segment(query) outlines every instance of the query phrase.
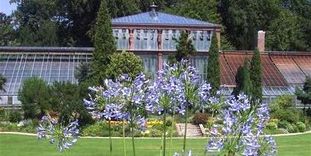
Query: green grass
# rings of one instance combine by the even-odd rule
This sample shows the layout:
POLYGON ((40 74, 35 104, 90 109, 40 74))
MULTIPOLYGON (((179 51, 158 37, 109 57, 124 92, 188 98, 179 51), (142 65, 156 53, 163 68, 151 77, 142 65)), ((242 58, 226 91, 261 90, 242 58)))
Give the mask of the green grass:
MULTIPOLYGON (((49 144, 47 140, 37 140, 35 136, 26 136, 16 135, 0 134, 0 155, 3 156, 61 156, 59 155, 68 156, 105 156, 109 155, 108 150, 109 146, 108 143, 108 139, 87 139, 83 138, 79 139, 77 144, 73 146, 70 150, 63 153, 56 152, 56 146, 49 144)), ((285 156, 311 156, 311 134, 301 134, 303 135, 291 136, 282 136, 276 137, 277 142, 278 146, 278 155, 285 156)), ((160 156, 160 139, 154 138, 150 138, 144 139, 136 138, 136 152, 138 156, 160 156)), ((206 139, 187 139, 187 148, 192 150, 195 155, 201 156, 204 152, 203 148, 206 142, 206 139)), ((123 139, 113 139, 113 156, 123 156, 123 139)), ((182 148, 182 139, 173 139, 173 148, 169 147, 170 144, 168 139, 168 155, 172 155, 172 151, 180 151, 182 148)), ((131 147, 130 139, 127 139, 127 156, 131 156, 131 147)))

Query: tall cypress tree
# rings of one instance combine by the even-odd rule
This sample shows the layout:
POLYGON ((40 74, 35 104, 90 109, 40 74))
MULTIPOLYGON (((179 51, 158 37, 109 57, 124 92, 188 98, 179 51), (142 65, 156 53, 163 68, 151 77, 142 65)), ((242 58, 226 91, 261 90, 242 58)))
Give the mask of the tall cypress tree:
POLYGON ((210 83, 212 87, 212 94, 214 94, 215 95, 217 90, 219 89, 220 83, 220 71, 219 54, 219 48, 217 42, 216 35, 215 32, 212 36, 212 38, 211 45, 209 50, 207 70, 207 75, 206 80, 207 78, 208 83, 210 83))
POLYGON ((101 2, 99 10, 97 16, 95 28, 95 34, 94 43, 95 49, 93 53, 93 60, 91 64, 91 75, 94 85, 96 85, 101 84, 102 80, 108 77, 105 70, 110 61, 109 56, 115 52, 116 52, 116 50, 115 41, 113 36, 111 22, 111 18, 108 10, 107 5, 105 0, 101 0, 101 2))
POLYGON ((250 73, 250 77, 252 85, 251 94, 251 98, 253 105, 258 99, 260 103, 262 100, 262 72, 261 65, 260 54, 257 48, 256 50, 255 48, 254 53, 251 62, 250 73))
POLYGON ((179 38, 176 42, 177 42, 176 51, 175 59, 179 62, 183 59, 189 59, 192 54, 193 56, 196 51, 194 46, 193 45, 192 41, 187 32, 183 31, 182 32, 179 38))
POLYGON ((240 66, 237 71, 237 73, 235 79, 236 83, 236 87, 234 89, 232 94, 236 96, 242 92, 247 95, 250 95, 251 89, 250 70, 249 72, 250 68, 249 61, 250 60, 246 59, 245 58, 243 66, 240 66))

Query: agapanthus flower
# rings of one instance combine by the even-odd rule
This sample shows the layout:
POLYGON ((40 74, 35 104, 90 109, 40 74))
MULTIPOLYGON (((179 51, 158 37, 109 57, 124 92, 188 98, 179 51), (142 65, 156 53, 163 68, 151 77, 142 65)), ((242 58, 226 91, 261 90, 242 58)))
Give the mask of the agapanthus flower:
POLYGON ((162 114, 164 110, 168 112, 177 112, 182 113, 184 109, 182 103, 186 102, 185 101, 184 93, 183 92, 183 88, 180 80, 175 77, 171 76, 167 76, 167 77, 155 80, 155 82, 150 86, 149 87, 147 91, 146 104, 146 110, 147 110, 154 113, 162 114))
POLYGON ((105 119, 109 120, 116 119, 116 120, 121 119, 123 118, 122 107, 121 105, 115 104, 107 104, 105 107, 104 112, 102 114, 105 119))
MULTIPOLYGON (((227 149, 228 147, 232 148, 234 146, 236 154, 239 154, 247 156, 255 156, 261 153, 267 153, 267 151, 260 151, 263 144, 260 140, 260 136, 263 135, 264 137, 263 127, 264 129, 265 124, 269 119, 269 110, 266 104, 259 104, 261 105, 251 107, 250 102, 245 94, 241 94, 237 97, 230 97, 225 102, 220 113, 217 117, 219 121, 223 121, 220 127, 214 128, 211 129, 211 138, 207 146, 207 151, 213 151, 217 150, 222 151, 232 152, 232 149, 227 149)), ((272 151, 276 151, 275 148, 275 143, 272 137, 263 140, 267 143, 272 145, 272 151)))
MULTIPOLYGON (((126 120, 128 121, 132 119, 135 120, 139 118, 139 113, 137 113, 139 109, 144 109, 144 104, 146 96, 145 93, 149 81, 143 73, 141 73, 136 77, 132 79, 126 74, 122 75, 115 80, 110 79, 106 79, 103 87, 93 87, 97 94, 96 94, 95 98, 91 97, 87 99, 84 99, 84 103, 85 107, 89 110, 90 114, 92 114, 93 118, 111 120, 126 120)), ((136 124, 142 125, 142 119, 140 119, 136 124)), ((141 127, 140 125, 136 127, 141 127)))
POLYGON ((143 117, 141 117, 140 115, 136 117, 136 120, 137 128, 142 131, 145 131, 147 127, 147 120, 143 117))
POLYGON ((242 138, 242 141, 244 146, 244 150, 242 154, 242 155, 247 156, 257 156, 259 152, 258 152, 261 146, 260 147, 259 140, 258 141, 259 137, 260 136, 255 135, 251 132, 250 133, 246 133, 248 134, 242 138))
MULTIPOLYGON (((158 72, 158 76, 152 85, 148 88, 146 105, 146 109, 151 112, 161 114, 163 113, 163 111, 174 113, 184 114, 186 109, 191 105, 196 103, 198 101, 198 97, 197 97, 200 85, 200 78, 197 70, 192 66, 191 66, 187 60, 182 60, 181 63, 170 66, 166 64, 163 69, 158 72)), ((209 94, 208 88, 204 89, 204 93, 202 89, 201 93, 206 95, 209 94)))
POLYGON ((53 119, 47 116, 43 116, 37 128, 37 135, 39 139, 48 138, 50 143, 52 144, 57 143, 57 147, 60 152, 64 151, 65 149, 69 149, 70 147, 76 143, 79 135, 79 131, 78 127, 79 125, 77 120, 70 122, 67 126, 63 126, 59 123, 57 122, 53 119))
POLYGON ((277 153, 277 147, 276 142, 273 138, 273 137, 269 135, 265 135, 267 136, 264 136, 264 141, 266 141, 268 148, 268 150, 263 151, 263 155, 266 156, 275 156, 277 153))

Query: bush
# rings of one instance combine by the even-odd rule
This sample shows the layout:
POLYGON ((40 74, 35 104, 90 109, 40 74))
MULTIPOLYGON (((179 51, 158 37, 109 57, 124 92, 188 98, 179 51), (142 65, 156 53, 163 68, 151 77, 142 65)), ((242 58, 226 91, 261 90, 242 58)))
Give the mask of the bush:
POLYGON ((299 131, 299 132, 303 132, 306 131, 306 125, 302 122, 297 122, 296 125, 299 131))
POLYGON ((290 123, 287 121, 281 121, 278 123, 278 127, 281 128, 287 129, 287 127, 290 123))
POLYGON ((82 135, 85 136, 108 136, 108 129, 106 132, 105 128, 106 129, 109 127, 107 126, 106 126, 104 122, 96 122, 96 123, 87 127, 82 130, 82 135))
POLYGON ((7 122, 9 123, 0 123, 0 131, 11 132, 22 132, 35 133, 36 131, 36 126, 38 125, 30 124, 23 126, 18 126, 18 124, 16 123, 11 123, 7 122))
POLYGON ((157 129, 150 129, 149 136, 152 137, 161 137, 162 135, 162 131, 157 129))
POLYGON ((270 104, 271 116, 271 118, 279 119, 280 122, 282 122, 281 125, 282 129, 285 126, 283 121, 286 121, 290 123, 290 124, 294 124, 298 122, 299 120, 303 118, 303 115, 301 111, 294 107, 293 96, 285 95, 281 96, 280 96, 270 104))
POLYGON ((278 126, 276 122, 271 122, 271 121, 267 123, 266 128, 272 130, 277 130, 278 128, 278 126))
POLYGON ((110 56, 110 62, 108 66, 107 65, 106 73, 108 77, 113 78, 113 79, 118 77, 122 74, 127 74, 132 78, 136 77, 136 76, 144 70, 143 63, 140 57, 135 55, 134 53, 128 52, 123 52, 119 53, 115 53, 110 56))
POLYGON ((289 133, 293 133, 297 131, 296 130, 293 126, 292 124, 288 123, 288 125, 286 125, 286 129, 287 129, 289 133))
POLYGON ((42 114, 47 110, 48 110, 52 107, 49 104, 49 97, 50 99, 49 91, 47 83, 43 80, 39 78, 35 77, 31 77, 33 78, 26 79, 23 83, 21 89, 19 90, 18 97, 22 104, 22 108, 24 112, 24 117, 27 119, 33 119, 40 116, 42 114))
POLYGON ((61 122, 67 124, 74 118, 77 118, 79 121, 79 125, 83 126, 85 125, 94 123, 93 119, 84 106, 82 100, 83 98, 80 91, 82 88, 76 84, 72 84, 69 82, 54 82, 52 86, 50 86, 50 91, 51 97, 49 100, 52 107, 52 110, 56 112, 61 116, 58 118, 63 120, 59 122, 61 122))
POLYGON ((208 119, 208 115, 205 113, 196 113, 192 119, 192 123, 195 124, 201 124, 205 125, 207 123, 208 119))
MULTIPOLYGON (((109 136, 108 122, 96 122, 95 124, 91 125, 88 126, 82 129, 82 135, 85 136, 100 136, 105 137, 109 136)), ((122 135, 122 125, 112 125, 111 130, 111 135, 114 137, 121 137, 122 135)), ((130 130, 126 124, 125 130, 126 136, 130 130)), ((140 134, 136 134, 136 131, 135 134, 136 136, 140 136, 140 134)))
POLYGON ((20 112, 16 111, 11 111, 9 114, 9 121, 11 122, 15 122, 16 123, 22 120, 22 117, 20 112))

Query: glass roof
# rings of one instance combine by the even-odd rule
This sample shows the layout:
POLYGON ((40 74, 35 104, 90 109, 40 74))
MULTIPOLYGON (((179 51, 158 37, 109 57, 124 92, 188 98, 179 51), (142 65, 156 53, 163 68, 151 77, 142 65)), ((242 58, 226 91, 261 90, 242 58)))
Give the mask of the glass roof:
POLYGON ((83 54, 64 54, 43 53, 39 54, 31 53, 18 54, 16 53, 10 54, 6 54, 0 53, 0 72, 7 80, 5 87, 6 92, 0 92, 0 95, 17 95, 19 89, 23 81, 28 78, 33 77, 39 77, 41 78, 50 84, 56 81, 69 81, 75 83, 78 81, 74 77, 75 67, 79 65, 81 61, 82 62, 86 62, 90 61, 89 55, 83 54))

